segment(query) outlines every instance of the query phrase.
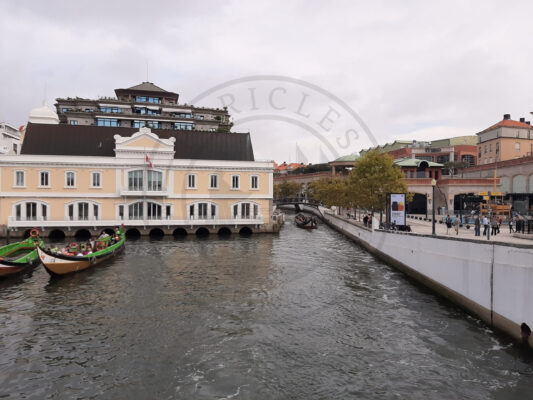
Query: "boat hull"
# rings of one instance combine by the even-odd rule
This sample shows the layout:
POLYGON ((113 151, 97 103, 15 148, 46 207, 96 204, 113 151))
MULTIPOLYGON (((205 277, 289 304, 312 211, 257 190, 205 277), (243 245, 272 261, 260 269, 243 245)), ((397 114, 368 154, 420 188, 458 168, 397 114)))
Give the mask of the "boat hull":
POLYGON ((12 263, 8 264, 4 262, 0 262, 0 278, 21 273, 28 271, 34 267, 39 264, 39 260, 35 260, 25 263, 12 263))
POLYGON ((125 244, 121 243, 121 244, 108 253, 91 257, 81 257, 57 255, 38 247, 39 257, 47 272, 51 275, 64 275, 84 270, 101 263, 112 258, 121 251, 123 250, 125 244))

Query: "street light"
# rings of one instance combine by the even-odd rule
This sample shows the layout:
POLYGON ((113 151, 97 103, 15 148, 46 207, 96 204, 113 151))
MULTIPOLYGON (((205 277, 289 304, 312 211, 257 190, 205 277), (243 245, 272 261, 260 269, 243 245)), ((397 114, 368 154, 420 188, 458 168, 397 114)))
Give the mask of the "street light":
POLYGON ((437 183, 438 182, 434 179, 431 180, 432 190, 432 235, 434 236, 436 235, 435 226, 435 188, 437 183))

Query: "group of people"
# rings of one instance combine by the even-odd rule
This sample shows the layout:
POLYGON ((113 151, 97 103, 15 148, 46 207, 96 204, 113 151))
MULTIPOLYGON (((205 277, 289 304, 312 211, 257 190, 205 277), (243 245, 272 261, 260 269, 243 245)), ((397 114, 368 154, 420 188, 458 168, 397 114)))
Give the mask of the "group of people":
POLYGON ((366 214, 363 218, 363 222, 365 227, 371 227, 372 221, 372 217, 370 215, 366 214))
POLYGON ((483 226, 483 236, 487 236, 489 234, 495 236, 500 233, 500 228, 503 222, 502 216, 499 217, 495 216, 490 219, 486 215, 482 217, 478 215, 475 219, 474 226, 475 236, 481 236, 481 226, 483 226))
POLYGON ((453 227, 456 233, 457 236, 459 232, 460 223, 460 219, 459 216, 456 215, 454 220, 452 221, 451 217, 448 215, 445 220, 446 227, 447 229, 446 234, 449 234, 449 229, 451 229, 453 225, 453 227))
POLYGON ((86 242, 82 242, 78 243, 74 242, 61 249, 55 248, 51 248, 52 252, 59 253, 64 255, 75 256, 79 257, 98 252, 116 243, 121 240, 118 230, 112 235, 102 232, 99 236, 95 238, 91 238, 86 242))
POLYGON ((516 216, 510 218, 509 221, 509 233, 513 233, 514 232, 519 233, 523 233, 524 234, 526 230, 527 221, 522 218, 518 215, 514 215, 516 216))

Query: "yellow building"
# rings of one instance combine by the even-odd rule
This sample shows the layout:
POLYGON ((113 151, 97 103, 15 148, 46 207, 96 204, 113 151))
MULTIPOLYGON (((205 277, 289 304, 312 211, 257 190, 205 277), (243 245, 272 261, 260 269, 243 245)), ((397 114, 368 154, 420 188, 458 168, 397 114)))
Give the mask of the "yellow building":
POLYGON ((478 165, 482 165, 529 156, 533 153, 533 137, 532 132, 533 128, 530 123, 523 118, 518 121, 511 120, 510 114, 505 114, 503 120, 484 130, 478 133, 478 165))
POLYGON ((238 232, 243 229, 258 232, 274 231, 278 226, 271 219, 273 183, 273 163, 255 161, 249 134, 198 132, 167 130, 152 131, 148 128, 121 128, 29 123, 25 134, 21 155, 0 155, 0 217, 1 233, 5 235, 8 229, 11 236, 22 236, 36 226, 44 237, 59 235, 73 236, 82 229, 93 234, 123 223, 127 231, 148 234, 155 229, 168 234, 183 232, 194 233, 201 229, 211 232, 225 231, 238 232))

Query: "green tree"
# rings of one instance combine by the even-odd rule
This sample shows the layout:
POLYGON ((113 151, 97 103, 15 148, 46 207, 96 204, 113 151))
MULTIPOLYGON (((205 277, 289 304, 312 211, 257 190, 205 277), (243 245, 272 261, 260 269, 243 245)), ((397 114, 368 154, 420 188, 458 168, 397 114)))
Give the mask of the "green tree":
POLYGON ((347 183, 346 179, 338 178, 324 178, 322 179, 313 181, 309 184, 308 191, 308 197, 313 200, 322 202, 326 206, 338 206, 349 207, 349 203, 347 195, 347 183))
POLYGON ((277 199, 292 198, 297 196, 301 191, 301 186, 299 183, 287 181, 282 182, 282 183, 274 185, 274 198, 277 199))
POLYGON ((444 163, 444 167, 449 170, 450 175, 453 176, 455 175, 456 171, 460 170, 461 171, 468 167, 470 165, 466 162, 451 161, 444 163))
POLYGON ((380 154, 378 151, 374 150, 367 153, 359 159, 355 166, 349 174, 347 186, 347 196, 355 204, 359 207, 371 210, 384 210, 386 207, 386 195, 389 193, 408 193, 406 181, 400 168, 395 165, 393 158, 385 154, 380 154))

